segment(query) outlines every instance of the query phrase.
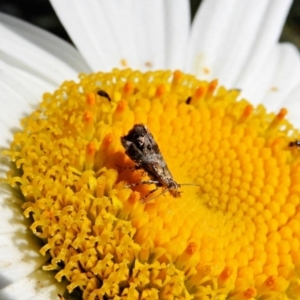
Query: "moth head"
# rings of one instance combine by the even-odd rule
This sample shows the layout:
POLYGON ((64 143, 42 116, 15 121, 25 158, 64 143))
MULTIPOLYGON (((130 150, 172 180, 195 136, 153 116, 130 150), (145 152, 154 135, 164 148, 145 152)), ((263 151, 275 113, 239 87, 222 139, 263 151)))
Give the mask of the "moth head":
POLYGON ((168 188, 169 189, 167 189, 174 198, 177 198, 181 196, 180 185, 178 184, 174 181, 173 181, 169 183, 168 188))

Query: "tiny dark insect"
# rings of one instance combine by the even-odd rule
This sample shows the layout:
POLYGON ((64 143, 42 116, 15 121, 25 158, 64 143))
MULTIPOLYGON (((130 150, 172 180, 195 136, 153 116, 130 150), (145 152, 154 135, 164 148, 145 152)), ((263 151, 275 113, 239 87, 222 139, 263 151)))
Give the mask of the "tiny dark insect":
MULTIPOLYGON (((125 136, 121 137, 121 142, 125 150, 125 153, 136 163, 135 170, 142 169, 150 176, 151 180, 145 181, 130 185, 131 187, 140 184, 155 184, 156 188, 148 193, 142 200, 143 201, 150 194, 154 192, 161 187, 163 188, 162 194, 169 191, 173 197, 180 197, 180 185, 173 178, 162 156, 158 146, 153 136, 145 125, 141 124, 136 124, 125 136)), ((199 186, 195 184, 181 184, 184 185, 190 185, 199 186)))
POLYGON ((294 140, 296 141, 292 141, 289 143, 289 147, 293 147, 300 148, 300 140, 294 140))
POLYGON ((186 100, 186 104, 190 104, 192 99, 192 97, 190 95, 186 100))
POLYGON ((97 93, 99 96, 104 97, 110 101, 111 103, 111 99, 109 95, 106 91, 102 90, 98 90, 97 93))

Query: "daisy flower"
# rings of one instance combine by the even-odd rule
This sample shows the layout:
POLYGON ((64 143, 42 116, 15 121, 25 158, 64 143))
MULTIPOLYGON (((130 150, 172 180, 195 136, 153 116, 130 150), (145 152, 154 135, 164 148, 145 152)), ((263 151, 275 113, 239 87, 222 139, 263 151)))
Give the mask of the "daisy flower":
POLYGON ((236 0, 207 0, 202 3, 191 25, 188 2, 180 0, 118 1, 72 1, 52 0, 52 4, 78 50, 47 33, 6 15, 0 14, 1 60, 0 84, 2 107, 0 114, 1 146, 3 150, 0 222, 0 299, 57 299, 62 296, 84 299, 296 299, 300 293, 300 199, 299 126, 300 58, 295 46, 277 43, 282 26, 291 4, 289 0, 240 1, 236 0), (156 186, 145 184, 135 184, 152 178, 142 170, 134 170, 134 163, 126 154, 120 140, 135 124, 144 124, 149 128, 175 180, 181 185, 179 198, 160 188, 148 200, 147 196, 156 186), (186 186, 181 183, 191 183, 195 186, 186 186))

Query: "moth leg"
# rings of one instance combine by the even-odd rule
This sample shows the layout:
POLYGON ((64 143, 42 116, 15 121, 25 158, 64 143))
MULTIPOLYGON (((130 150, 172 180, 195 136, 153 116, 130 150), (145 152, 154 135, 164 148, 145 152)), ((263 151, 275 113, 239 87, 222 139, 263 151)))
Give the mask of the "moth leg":
POLYGON ((157 198, 155 197, 151 198, 147 200, 146 199, 149 195, 157 191, 159 189, 157 188, 155 189, 154 189, 148 192, 145 196, 140 199, 141 203, 145 204, 146 202, 154 198, 157 198))
POLYGON ((142 169, 140 166, 136 165, 129 167, 121 166, 117 164, 115 164, 118 168, 123 169, 132 170, 133 171, 142 169))
POLYGON ((163 191, 157 195, 149 199, 146 199, 149 195, 158 190, 158 186, 156 189, 152 190, 140 200, 143 204, 162 195, 164 195, 169 189, 167 188, 163 189, 163 191))
POLYGON ((157 181, 153 180, 148 180, 146 181, 142 181, 126 185, 126 187, 133 187, 137 186, 141 184, 156 184, 154 185, 158 186, 161 184, 157 181))

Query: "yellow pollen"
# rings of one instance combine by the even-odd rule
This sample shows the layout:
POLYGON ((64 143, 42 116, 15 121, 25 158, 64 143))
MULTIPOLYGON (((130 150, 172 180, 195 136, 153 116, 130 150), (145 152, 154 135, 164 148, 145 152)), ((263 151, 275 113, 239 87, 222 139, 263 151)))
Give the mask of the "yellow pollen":
POLYGON ((203 67, 203 71, 205 74, 209 74, 210 73, 210 69, 206 67, 204 69, 203 67))
POLYGON ((89 92, 91 93, 88 93, 86 97, 87 101, 87 105, 93 107, 94 107, 96 102, 95 95, 96 94, 89 92))
POLYGON ((158 97, 161 97, 165 92, 166 88, 165 85, 161 84, 163 85, 159 85, 156 90, 156 94, 154 94, 158 97))
POLYGON ((146 63, 145 61, 145 66, 149 68, 152 68, 153 67, 153 63, 149 61, 147 61, 146 63))
POLYGON ((269 130, 277 129, 278 126, 281 125, 281 124, 288 112, 286 112, 288 111, 284 108, 283 107, 277 115, 272 122, 269 127, 269 130))
POLYGON ((87 111, 83 113, 83 129, 84 135, 87 139, 91 138, 94 132, 94 117, 92 113, 93 112, 87 111))
POLYGON ((43 269, 56 271, 56 280, 68 279, 68 292, 79 291, 81 299, 129 299, 248 300, 299 299, 300 290, 300 150, 288 145, 299 138, 299 132, 285 118, 287 110, 268 114, 263 106, 253 107, 246 99, 239 99, 239 90, 230 90, 218 85, 217 79, 207 83, 180 71, 151 71, 144 73, 127 69, 115 70, 109 73, 80 74, 78 82, 65 81, 53 94, 45 93, 40 107, 22 122, 23 130, 17 133, 9 149, 5 151, 18 170, 12 170, 7 176, 7 182, 21 191, 25 199, 23 206, 25 216, 32 220, 31 231, 45 242, 40 251, 44 256, 47 252, 52 257, 43 269), (144 204, 140 199, 154 189, 155 185, 140 183, 152 179, 144 170, 137 169, 125 152, 120 140, 137 123, 144 123, 153 135, 176 183, 181 184, 181 198, 176 198, 159 188, 158 195, 144 204))
POLYGON ((124 85, 123 94, 126 98, 126 95, 130 96, 133 93, 134 89, 134 84, 132 82, 128 82, 124 85))
POLYGON ((86 97, 86 111, 89 111, 93 116, 96 112, 96 97, 94 93, 90 92, 89 92, 86 97))
POLYGON ((172 87, 176 88, 181 83, 183 78, 184 78, 184 76, 182 72, 178 70, 176 70, 175 72, 174 70, 172 82, 172 87))
POLYGON ((123 59, 120 60, 120 63, 123 68, 128 67, 128 65, 127 60, 123 58, 123 59))
POLYGON ((257 293, 256 289, 254 288, 248 288, 244 293, 245 299, 250 299, 256 297, 257 293))
POLYGON ((206 92, 206 88, 205 86, 202 86, 198 87, 195 91, 193 95, 190 103, 193 104, 199 103, 199 102, 204 96, 206 92))
POLYGON ((216 88, 218 84, 218 80, 214 80, 212 81, 211 81, 208 87, 208 94, 211 95, 212 95, 216 88))
POLYGON ((197 249, 197 244, 193 242, 191 242, 188 246, 186 250, 187 253, 191 255, 194 254, 197 249))
POLYGON ((252 105, 247 105, 244 110, 240 119, 240 123, 243 123, 247 121, 247 120, 251 115, 254 109, 252 105))
POLYGON ((91 142, 87 144, 86 148, 85 165, 85 169, 91 169, 93 168, 94 160, 96 152, 96 146, 94 142, 91 142))

